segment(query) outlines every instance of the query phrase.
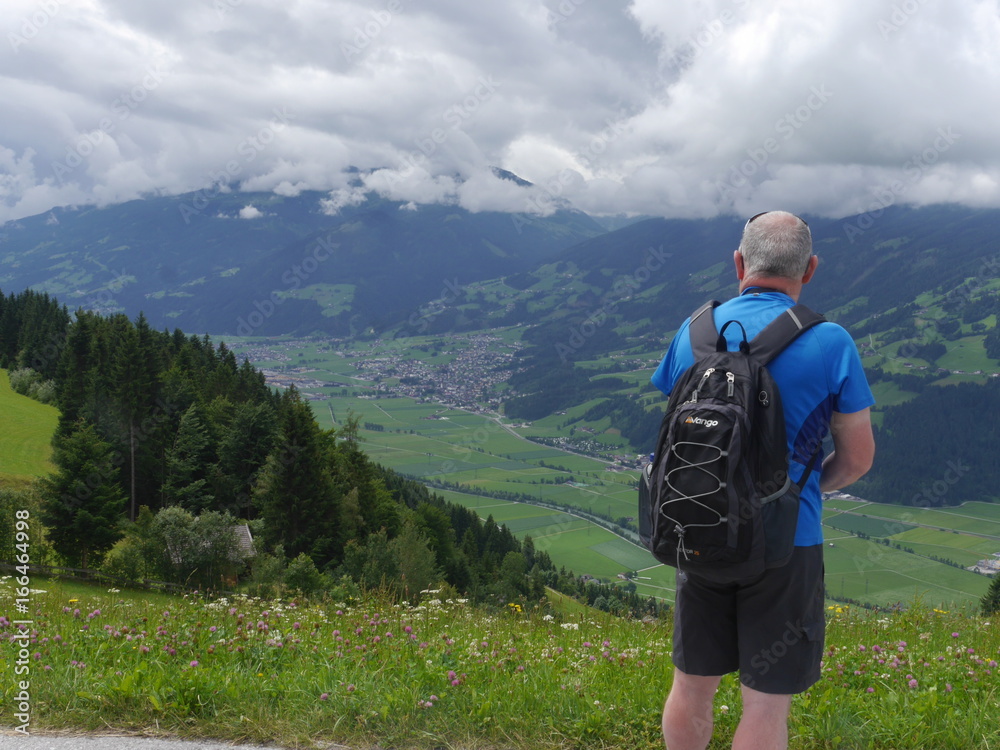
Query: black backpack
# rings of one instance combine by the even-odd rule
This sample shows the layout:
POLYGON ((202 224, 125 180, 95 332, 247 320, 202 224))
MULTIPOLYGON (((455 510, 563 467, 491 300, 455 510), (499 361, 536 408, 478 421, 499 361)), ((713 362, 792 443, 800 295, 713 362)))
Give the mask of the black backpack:
POLYGON ((820 450, 818 444, 798 485, 791 482, 784 416, 779 391, 765 366, 801 333, 826 319, 801 304, 786 310, 749 342, 741 322, 732 319, 717 333, 712 312, 720 303, 714 300, 699 308, 691 317, 690 338, 695 362, 673 386, 650 464, 645 469, 639 483, 639 527, 641 540, 658 561, 723 584, 748 579, 788 562, 793 550, 800 490, 807 481, 820 450), (724 332, 732 324, 744 332, 738 351, 728 352, 724 332))

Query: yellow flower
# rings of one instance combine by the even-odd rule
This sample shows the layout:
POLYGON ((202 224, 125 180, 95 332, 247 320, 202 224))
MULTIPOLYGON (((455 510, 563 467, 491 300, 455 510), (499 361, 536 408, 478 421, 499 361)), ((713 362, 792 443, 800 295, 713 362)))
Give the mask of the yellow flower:
POLYGON ((80 600, 73 598, 75 599, 70 599, 69 602, 70 604, 75 603, 76 603, 80 600))

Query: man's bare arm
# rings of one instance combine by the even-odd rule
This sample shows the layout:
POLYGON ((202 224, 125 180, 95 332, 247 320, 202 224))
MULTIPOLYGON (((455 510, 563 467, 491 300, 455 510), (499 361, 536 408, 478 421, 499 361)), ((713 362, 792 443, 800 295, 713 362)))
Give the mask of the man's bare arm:
POLYGON ((820 491, 825 492, 834 491, 850 484, 863 476, 871 467, 874 456, 875 448, 870 416, 870 409, 866 408, 858 412, 847 414, 834 412, 831 421, 831 432, 835 450, 824 459, 820 481, 820 491))

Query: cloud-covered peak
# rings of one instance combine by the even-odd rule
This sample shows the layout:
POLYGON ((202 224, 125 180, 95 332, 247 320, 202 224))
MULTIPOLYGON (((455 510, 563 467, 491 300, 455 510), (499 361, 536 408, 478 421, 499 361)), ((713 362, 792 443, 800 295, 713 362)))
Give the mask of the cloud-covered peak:
POLYGON ((578 0, 503 0, 479 6, 452 0, 333 0, 279 5, 261 0, 178 0, 168 5, 111 0, 73 2, 9 0, 0 9, 0 92, 6 105, 0 141, 0 221, 43 212, 56 205, 115 203, 148 194, 212 190, 221 185, 293 196, 304 190, 329 191, 331 212, 372 191, 412 205, 440 202, 481 210, 545 213, 568 204, 596 214, 707 216, 778 206, 813 214, 844 215, 887 203, 957 202, 978 206, 1000 206, 1000 135, 993 126, 1000 73, 998 0, 943 5, 923 2, 886 4, 780 0, 765 5, 744 0, 593 2, 578 0), (492 166, 522 177, 530 186, 512 181, 492 166))

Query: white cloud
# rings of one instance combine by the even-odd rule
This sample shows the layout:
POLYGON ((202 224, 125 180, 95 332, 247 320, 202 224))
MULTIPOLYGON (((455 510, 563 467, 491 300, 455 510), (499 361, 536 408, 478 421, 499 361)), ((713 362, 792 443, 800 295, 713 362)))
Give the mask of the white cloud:
POLYGON ((250 220, 259 218, 265 215, 253 205, 247 205, 240 210, 238 215, 240 219, 250 220))
POLYGON ((588 212, 704 216, 775 206, 831 215, 865 204, 880 185, 904 181, 899 202, 956 201, 977 206, 1000 206, 1000 137, 994 92, 1000 88, 999 0, 971 0, 966 3, 831 3, 824 0, 704 0, 696 4, 679 0, 502 0, 482 5, 453 0, 306 0, 288 5, 255 0, 177 0, 168 5, 117 0, 81 0, 71 3, 7 0, 0 11, 0 93, 5 105, 0 147, 0 221, 43 212, 55 205, 124 201, 152 191, 175 193, 205 189, 219 182, 291 196, 309 188, 333 192, 327 209, 335 211, 361 196, 352 167, 362 170, 364 189, 409 203, 451 202, 474 210, 549 210, 567 200, 588 212), (490 164, 506 168, 539 185, 528 192, 489 174, 490 164), (940 139, 941 130, 958 135, 925 169, 911 166, 940 139))

